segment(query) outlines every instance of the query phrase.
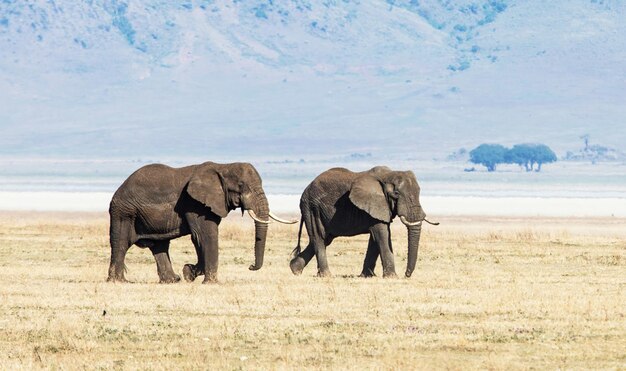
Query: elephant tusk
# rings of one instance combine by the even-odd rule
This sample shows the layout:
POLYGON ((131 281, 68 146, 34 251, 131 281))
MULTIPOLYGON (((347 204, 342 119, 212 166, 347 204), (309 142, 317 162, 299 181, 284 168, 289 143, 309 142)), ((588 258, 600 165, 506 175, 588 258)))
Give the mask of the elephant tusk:
POLYGON ((400 216, 400 218, 401 222, 407 226, 414 226, 421 225, 422 223, 422 221, 414 222, 409 222, 404 216, 400 216))
POLYGON ((438 225, 441 223, 437 222, 431 222, 428 220, 424 218, 423 220, 432 225, 438 225))
POLYGON ((250 217, 257 222, 264 224, 269 224, 269 220, 267 221, 260 220, 252 209, 249 209, 247 210, 250 217))
POLYGON ((293 220, 291 221, 282 219, 278 217, 270 211, 268 216, 278 222, 285 224, 294 224, 298 222, 298 220, 293 220))

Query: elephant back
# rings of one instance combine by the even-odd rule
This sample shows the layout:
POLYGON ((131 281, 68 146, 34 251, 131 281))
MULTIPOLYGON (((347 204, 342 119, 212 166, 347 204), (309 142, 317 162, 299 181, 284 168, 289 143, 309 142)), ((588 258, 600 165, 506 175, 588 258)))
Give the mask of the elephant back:
POLYGON ((179 168, 173 168, 169 166, 161 164, 150 164, 140 168, 130 175, 115 192, 110 205, 121 205, 153 203, 167 203, 175 201, 179 198, 184 186, 193 172, 194 166, 190 166, 179 168))

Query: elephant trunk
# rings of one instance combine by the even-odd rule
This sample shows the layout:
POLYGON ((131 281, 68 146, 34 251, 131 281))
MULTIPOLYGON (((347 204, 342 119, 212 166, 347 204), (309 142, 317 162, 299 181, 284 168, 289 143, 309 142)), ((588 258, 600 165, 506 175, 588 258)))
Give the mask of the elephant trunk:
POLYGON ((255 263, 248 268, 251 270, 258 270, 263 266, 264 258, 265 245, 267 233, 268 225, 263 223, 255 222, 255 247, 254 245, 255 253, 255 263))
POLYGON ((408 247, 407 266, 405 274, 406 278, 411 277, 416 265, 420 238, 422 226, 420 222, 418 225, 407 226, 408 236, 408 247))
MULTIPOLYGON (((254 247, 255 255, 255 263, 248 268, 251 270, 258 270, 263 266, 268 224, 263 222, 255 221, 255 243, 254 247)), ((265 221, 269 220, 269 208, 267 199, 263 191, 254 192, 253 210, 256 215, 261 221, 265 221)))

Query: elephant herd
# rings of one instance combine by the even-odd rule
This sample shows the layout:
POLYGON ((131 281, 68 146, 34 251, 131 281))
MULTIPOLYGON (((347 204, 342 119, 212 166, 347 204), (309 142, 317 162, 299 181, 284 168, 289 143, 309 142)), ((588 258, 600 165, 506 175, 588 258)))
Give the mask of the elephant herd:
MULTIPOLYGON (((169 255, 170 240, 190 234, 197 254, 197 264, 185 264, 183 271, 184 280, 191 281, 204 274, 203 283, 217 282, 218 264, 218 228, 221 221, 230 211, 238 208, 249 213, 255 224, 254 262, 248 269, 257 270, 263 266, 266 238, 270 218, 282 223, 297 223, 281 219, 271 212, 259 173, 250 163, 221 164, 206 162, 201 164, 178 168, 157 164, 146 165, 129 176, 113 195, 109 208, 111 257, 107 281, 125 282, 125 255, 132 245, 150 249, 155 259, 160 283, 180 282, 180 276, 174 272, 169 255)), ((427 221, 419 200, 420 187, 412 171, 394 171, 382 165, 362 172, 353 172, 344 168, 331 168, 318 176, 305 188, 300 201, 301 218, 297 246, 293 251, 290 266, 292 273, 298 276, 311 259, 316 256, 319 276, 331 276, 325 249, 337 237, 370 234, 361 277, 374 277, 374 269, 379 255, 382 263, 383 277, 396 277, 389 223, 397 216, 408 228, 408 255, 405 276, 410 277, 416 265, 422 222, 427 221), (300 244, 303 223, 309 237, 307 246, 302 250, 300 244)))

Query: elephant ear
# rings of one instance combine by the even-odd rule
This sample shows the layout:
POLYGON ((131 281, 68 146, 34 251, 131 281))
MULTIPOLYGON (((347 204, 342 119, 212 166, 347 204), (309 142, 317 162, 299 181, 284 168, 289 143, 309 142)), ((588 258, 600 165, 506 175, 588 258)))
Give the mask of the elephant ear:
POLYGON ((352 184, 349 195, 351 202, 360 209, 366 212, 375 219, 388 223, 391 219, 391 211, 387 202, 381 183, 375 178, 369 175, 365 175, 356 179, 352 184))
POLYGON ((196 170, 192 176, 187 186, 187 193, 194 199, 200 202, 211 209, 211 211, 220 217, 223 218, 227 216, 228 212, 225 189, 222 177, 216 170, 206 167, 201 167, 196 170))

